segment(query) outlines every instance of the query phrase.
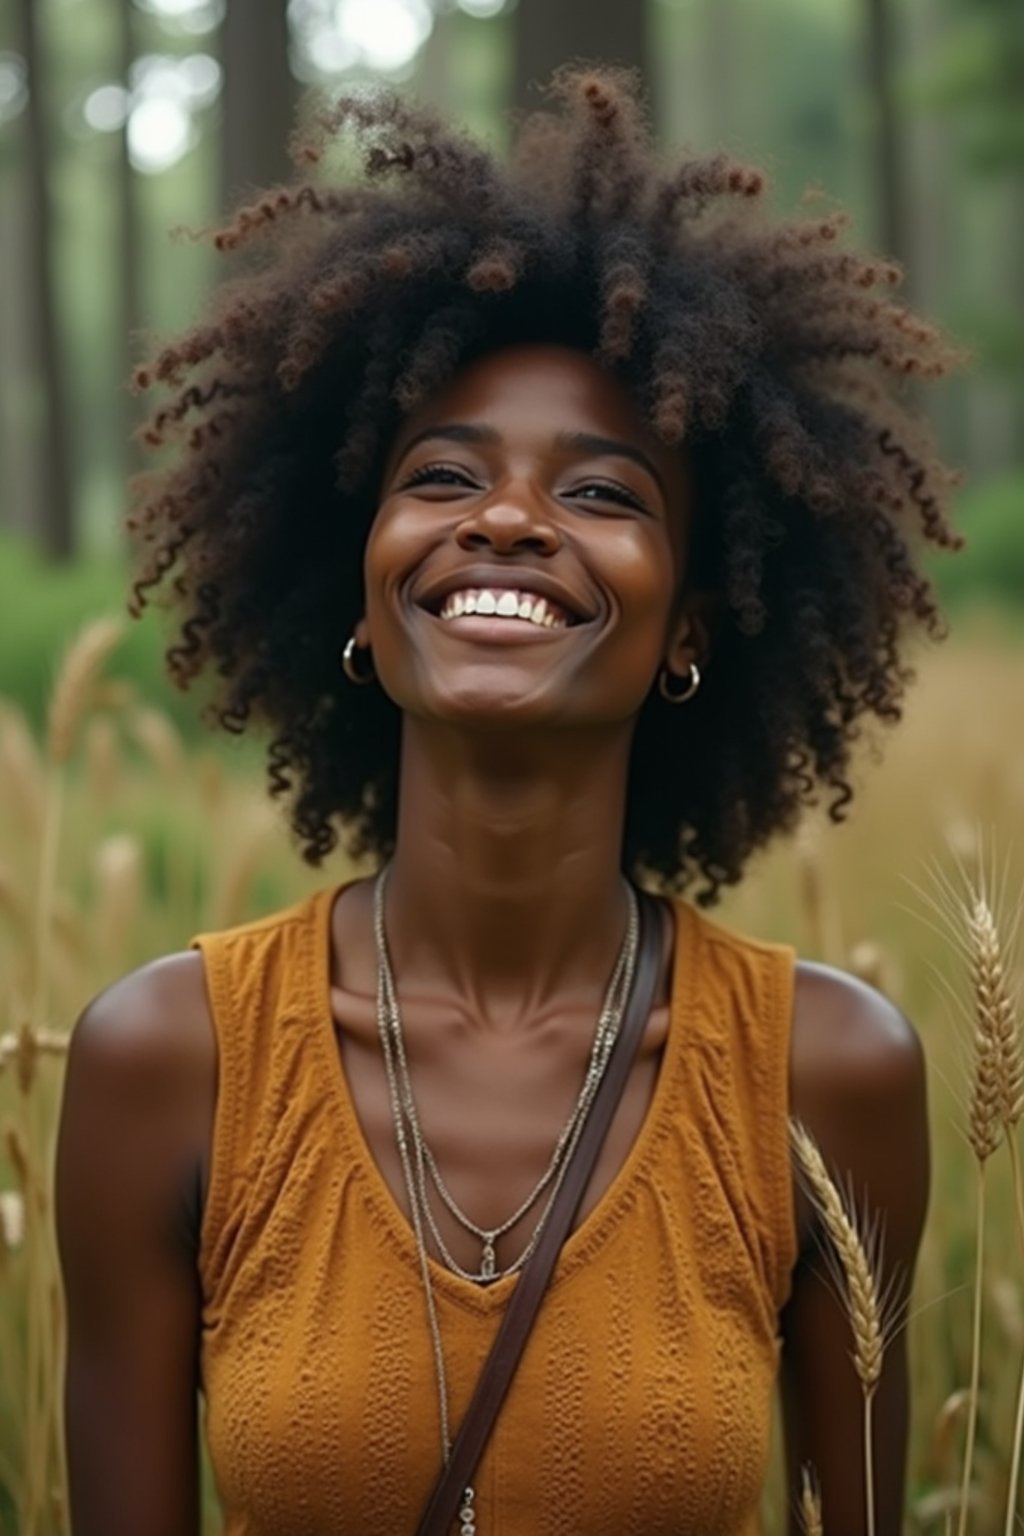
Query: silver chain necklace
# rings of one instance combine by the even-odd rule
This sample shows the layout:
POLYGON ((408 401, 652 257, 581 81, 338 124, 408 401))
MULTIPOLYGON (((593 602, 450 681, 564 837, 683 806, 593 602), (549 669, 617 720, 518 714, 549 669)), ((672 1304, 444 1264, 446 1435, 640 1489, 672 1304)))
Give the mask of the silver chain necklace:
MULTIPOLYGON (((639 923, 636 898, 632 886, 627 883, 629 913, 626 932, 600 1015, 587 1071, 574 1111, 559 1137, 551 1163, 527 1200, 503 1226, 488 1230, 475 1226, 446 1198, 453 1215, 485 1244, 480 1275, 470 1275, 453 1261, 440 1237, 426 1194, 426 1168, 434 1162, 420 1131, 406 1061, 397 994, 384 932, 383 897, 388 869, 386 865, 376 880, 374 894, 374 930, 377 954, 377 1017, 397 1143, 408 1196, 432 1340, 439 1399, 443 1463, 447 1466, 451 1453, 446 1370, 425 1238, 424 1217, 446 1262, 460 1277, 487 1283, 520 1269, 532 1252, 558 1192, 619 1029, 632 981, 638 945, 639 923), (554 1187, 524 1252, 517 1261, 499 1274, 494 1272, 493 1243, 527 1211, 553 1177, 554 1187), (415 1172, 405 1125, 409 1126, 415 1159, 415 1172)), ((476 1536, 475 1493, 471 1485, 465 1489, 459 1513, 460 1536, 476 1536)), ((443 1199, 448 1195, 437 1174, 435 1181, 443 1199)))
POLYGON ((426 1223, 445 1264, 461 1278, 478 1283, 490 1283, 520 1270, 534 1249, 560 1184, 559 1171, 567 1162, 601 1080, 620 1025, 635 966, 639 928, 636 898, 631 886, 627 885, 628 919, 624 940, 604 999, 585 1076, 570 1117, 560 1133, 547 1168, 523 1202, 503 1223, 489 1229, 482 1228, 463 1212, 445 1184, 420 1127, 409 1074, 396 989, 383 929, 383 890, 387 872, 382 872, 375 893, 375 926, 379 970, 384 987, 386 1046, 390 1046, 399 1086, 399 1100, 416 1152, 417 1193, 426 1223), (454 1219, 482 1243, 481 1269, 476 1273, 465 1270, 452 1256, 437 1225, 426 1191, 426 1173, 454 1219), (514 1226, 554 1180, 555 1184, 527 1246, 514 1262, 501 1271, 496 1268, 495 1243, 514 1226))

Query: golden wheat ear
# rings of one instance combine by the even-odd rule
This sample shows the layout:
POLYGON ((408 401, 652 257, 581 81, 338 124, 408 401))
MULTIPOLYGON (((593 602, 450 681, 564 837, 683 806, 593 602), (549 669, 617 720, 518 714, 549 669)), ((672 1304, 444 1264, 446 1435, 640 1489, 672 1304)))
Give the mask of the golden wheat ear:
MULTIPOLYGON (((1024 1107, 1024 1047, 1021 1039, 1020 1012, 1012 981, 1022 909, 1021 898, 1009 901, 1009 861, 1000 862, 980 831, 975 831, 970 851, 956 855, 956 873, 952 876, 937 862, 930 867, 934 894, 924 896, 951 945, 963 958, 970 986, 969 1002, 947 985, 959 1013, 968 1020, 971 1038, 966 1127, 977 1170, 975 1263, 970 1386, 956 1536, 967 1536, 979 1404, 988 1162, 1004 1140, 1010 1160, 1019 1240, 1024 1254, 1024 1186, 1016 1134, 1024 1107)), ((1024 1429, 1024 1368, 1018 1393, 1006 1511, 1006 1536, 1014 1527, 1024 1429)))
POLYGON ((796 1120, 790 1120, 790 1137, 801 1181, 816 1210, 834 1262, 831 1266, 851 1327, 853 1342, 851 1357, 862 1389, 864 1408, 865 1501, 867 1514, 867 1536, 875 1536, 874 1460, 872 1406, 884 1362, 884 1354, 890 1330, 887 1324, 887 1300, 894 1294, 891 1287, 883 1291, 879 1277, 880 1229, 877 1222, 866 1223, 866 1237, 860 1230, 852 1200, 848 1202, 829 1173, 819 1147, 810 1132, 796 1120))
POLYGON ((820 1218, 838 1264, 838 1275, 853 1334, 853 1362, 864 1393, 873 1393, 880 1379, 886 1340, 883 1295, 872 1257, 876 1242, 860 1233, 854 1211, 849 1209, 839 1186, 830 1175, 814 1138, 799 1122, 791 1121, 791 1140, 804 1186, 820 1218))

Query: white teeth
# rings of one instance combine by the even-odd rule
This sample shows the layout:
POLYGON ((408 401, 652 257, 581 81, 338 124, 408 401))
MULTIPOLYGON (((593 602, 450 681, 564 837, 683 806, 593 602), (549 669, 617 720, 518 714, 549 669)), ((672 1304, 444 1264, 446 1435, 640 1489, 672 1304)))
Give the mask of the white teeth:
POLYGON ((445 620, 467 615, 497 616, 524 620, 544 628, 566 628, 569 623, 568 617, 562 610, 549 608, 545 598, 529 594, 522 594, 510 589, 479 589, 479 590, 452 592, 445 600, 439 615, 445 620))

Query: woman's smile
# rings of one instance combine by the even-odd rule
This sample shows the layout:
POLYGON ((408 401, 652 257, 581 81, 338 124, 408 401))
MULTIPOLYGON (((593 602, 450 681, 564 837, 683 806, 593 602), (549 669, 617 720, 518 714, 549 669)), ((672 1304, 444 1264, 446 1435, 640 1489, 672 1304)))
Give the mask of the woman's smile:
POLYGON ((416 602, 419 608, 461 640, 486 644, 516 644, 548 637, 593 624, 594 617, 567 589, 544 574, 525 568, 512 572, 460 566, 416 602))

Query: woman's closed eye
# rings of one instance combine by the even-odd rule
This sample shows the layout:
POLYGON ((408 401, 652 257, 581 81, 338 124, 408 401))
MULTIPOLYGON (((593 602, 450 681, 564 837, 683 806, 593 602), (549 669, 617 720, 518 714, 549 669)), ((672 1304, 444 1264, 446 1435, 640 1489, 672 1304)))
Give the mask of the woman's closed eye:
MULTIPOLYGON (((399 488, 404 491, 418 487, 463 488, 471 490, 482 489, 478 481, 467 471, 450 464, 434 463, 419 466, 406 476, 399 488)), ((605 501, 647 512, 651 510, 638 494, 619 482, 602 479, 591 479, 560 493, 566 499, 593 502, 605 501)))
POLYGON ((644 512, 649 512, 649 508, 643 499, 635 492, 618 482, 603 480, 590 480, 561 494, 569 498, 590 501, 609 501, 644 512))
POLYGON ((398 488, 402 491, 420 486, 436 485, 442 487, 465 487, 471 489, 479 489, 478 482, 464 470, 450 464, 436 463, 419 466, 406 476, 398 488))

